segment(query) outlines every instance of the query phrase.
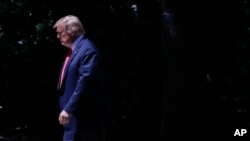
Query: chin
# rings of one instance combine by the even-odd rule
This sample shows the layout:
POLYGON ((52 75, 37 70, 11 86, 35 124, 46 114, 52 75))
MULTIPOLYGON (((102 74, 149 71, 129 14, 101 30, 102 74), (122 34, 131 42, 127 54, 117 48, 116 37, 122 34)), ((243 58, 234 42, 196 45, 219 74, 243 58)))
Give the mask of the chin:
POLYGON ((61 45, 67 47, 67 45, 63 43, 61 43, 61 45))

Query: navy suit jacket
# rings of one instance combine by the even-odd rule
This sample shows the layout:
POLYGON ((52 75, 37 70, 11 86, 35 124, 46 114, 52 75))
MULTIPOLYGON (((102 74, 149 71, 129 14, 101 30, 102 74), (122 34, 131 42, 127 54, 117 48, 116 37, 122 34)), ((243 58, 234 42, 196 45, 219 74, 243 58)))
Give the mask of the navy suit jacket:
MULTIPOLYGON (((58 91, 62 91, 60 98, 60 106, 61 110, 65 110, 66 112, 71 114, 76 118, 78 127, 80 123, 84 128, 88 128, 101 127, 106 122, 108 109, 106 101, 107 100, 104 92, 101 60, 99 51, 96 47, 90 40, 83 36, 79 43, 77 44, 70 57, 68 63, 66 67, 65 74, 61 90, 58 86, 58 91)), ((68 126, 77 126, 70 122, 68 126)))

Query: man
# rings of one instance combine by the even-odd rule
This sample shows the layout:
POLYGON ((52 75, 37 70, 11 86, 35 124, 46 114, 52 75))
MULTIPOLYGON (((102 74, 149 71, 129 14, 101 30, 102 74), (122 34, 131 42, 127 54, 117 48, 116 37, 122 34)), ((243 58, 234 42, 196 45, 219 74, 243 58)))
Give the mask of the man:
POLYGON ((78 17, 72 15, 68 15, 58 20, 53 27, 56 28, 57 36, 63 46, 67 47, 69 51, 63 64, 61 74, 59 79, 57 88, 60 95, 60 106, 61 112, 59 116, 59 123, 64 126, 64 130, 63 141, 99 141, 103 140, 103 131, 106 121, 107 117, 107 111, 106 98, 103 92, 100 55, 98 50, 94 44, 85 36, 85 32, 83 27, 78 17))

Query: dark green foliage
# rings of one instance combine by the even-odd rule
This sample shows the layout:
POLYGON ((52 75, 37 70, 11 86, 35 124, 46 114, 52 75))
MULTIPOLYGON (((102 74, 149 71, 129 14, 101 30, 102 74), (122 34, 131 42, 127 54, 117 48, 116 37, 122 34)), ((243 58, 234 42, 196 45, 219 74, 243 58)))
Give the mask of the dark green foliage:
MULTIPOLYGON (((31 129, 43 128, 50 125, 57 129, 57 121, 58 111, 56 87, 60 69, 65 53, 64 49, 56 38, 55 30, 52 27, 56 20, 68 14, 73 14, 79 16, 87 32, 86 36, 92 39, 100 49, 103 57, 103 64, 108 96, 109 95, 115 120, 115 128, 124 125, 124 131, 132 125, 131 132, 143 133, 139 129, 145 126, 144 121, 154 120, 158 120, 159 114, 160 104, 155 104, 150 106, 150 103, 157 103, 161 94, 160 89, 159 72, 161 68, 160 59, 160 8, 156 1, 152 1, 153 4, 149 10, 144 6, 150 6, 141 3, 129 1, 111 1, 107 2, 97 1, 90 1, 86 2, 76 1, 64 1, 37 1, 21 0, 17 2, 8 1, 1 2, 0 42, 1 46, 0 51, 1 61, 1 66, 0 70, 2 75, 0 83, 1 87, 0 104, 2 108, 0 112, 5 116, 1 116, 1 126, 6 121, 15 121, 3 127, 2 131, 7 131, 4 127, 9 128, 27 125, 31 129), (134 11, 132 7, 133 4, 137 5, 138 11, 134 11), (17 119, 12 114, 16 115, 21 114, 22 116, 17 119)), ((122 131, 119 131, 115 137, 119 137, 122 131)))
POLYGON ((234 59, 231 65, 232 72, 234 75, 227 79, 230 89, 233 97, 232 101, 233 113, 233 124, 244 124, 249 125, 250 112, 249 110, 250 106, 249 91, 250 93, 249 85, 250 79, 249 66, 250 61, 249 56, 250 52, 249 48, 250 42, 249 37, 249 17, 250 19, 249 12, 250 8, 249 1, 245 0, 243 0, 240 2, 232 4, 235 10, 232 10, 233 13, 232 16, 228 16, 230 20, 233 24, 231 25, 236 28, 232 28, 232 38, 231 38, 234 42, 231 43, 235 46, 234 59))
POLYGON ((0 100, 0 134, 11 134, 14 127, 28 125, 31 135, 37 134, 37 129, 51 128, 46 130, 48 134, 54 135, 54 129, 59 130, 57 118, 59 111, 58 111, 56 87, 61 65, 66 51, 60 44, 52 27, 56 20, 65 15, 72 14, 79 16, 86 30, 86 35, 96 43, 102 54, 106 88, 114 114, 115 124, 112 128, 112 140, 151 140, 160 131, 161 137, 190 134, 189 128, 193 127, 192 120, 208 119, 217 123, 232 118, 224 116, 220 117, 215 115, 222 115, 232 110, 233 124, 249 124, 250 113, 249 88, 249 67, 250 63, 249 54, 249 0, 232 1, 208 1, 204 3, 199 1, 164 1, 152 0, 148 1, 130 0, 111 0, 107 1, 99 0, 87 1, 69 0, 1 0, 0 5, 0 69, 1 73, 0 84, 1 91, 0 100), (169 31, 162 22, 161 18, 163 7, 167 7, 174 15, 174 23, 176 35, 174 41, 169 38, 169 31), (195 110, 205 106, 199 113, 195 110), (14 115, 22 114, 18 119, 14 115), (193 110, 195 115, 190 116, 193 110), (197 91, 197 95, 192 93, 197 91))

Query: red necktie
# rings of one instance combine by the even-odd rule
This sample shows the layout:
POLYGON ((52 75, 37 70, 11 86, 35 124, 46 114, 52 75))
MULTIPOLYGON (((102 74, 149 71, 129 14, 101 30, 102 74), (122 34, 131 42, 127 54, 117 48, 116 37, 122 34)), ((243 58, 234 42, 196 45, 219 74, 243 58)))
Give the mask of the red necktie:
POLYGON ((72 52, 72 49, 70 48, 69 47, 68 52, 65 59, 63 69, 62 67, 61 75, 60 79, 61 77, 60 82, 60 89, 62 85, 62 83, 64 78, 62 77, 64 77, 65 69, 69 59, 72 52))

